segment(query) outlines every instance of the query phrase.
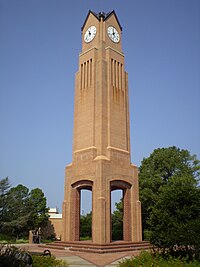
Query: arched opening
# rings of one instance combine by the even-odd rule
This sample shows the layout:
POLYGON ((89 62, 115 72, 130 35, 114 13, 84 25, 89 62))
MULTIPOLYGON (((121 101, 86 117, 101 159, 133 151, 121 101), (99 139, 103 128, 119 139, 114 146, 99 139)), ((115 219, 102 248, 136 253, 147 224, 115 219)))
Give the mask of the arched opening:
POLYGON ((74 241, 82 240, 87 239, 92 239, 92 213, 90 212, 91 213, 87 216, 80 217, 82 216, 82 210, 88 211, 92 210, 92 194, 93 182, 88 180, 82 180, 72 184, 72 198, 73 200, 72 211, 73 212, 71 224, 74 225, 73 230, 71 233, 71 240, 74 241), (85 221, 87 222, 88 220, 88 225, 86 226, 87 230, 87 232, 85 228, 84 230, 85 225, 85 221), (86 204, 90 203, 89 206, 86 204))
POLYGON ((112 231, 111 236, 113 241, 119 240, 123 240, 123 190, 119 189, 116 189, 111 191, 111 227, 112 231))
POLYGON ((130 208, 130 204, 131 198, 130 189, 132 185, 127 182, 119 180, 115 180, 110 182, 110 186, 111 204, 112 206, 112 192, 117 191, 121 191, 121 200, 117 206, 117 212, 115 212, 115 216, 111 215, 111 223, 110 221, 111 229, 111 241, 118 240, 122 240, 127 241, 131 240, 131 219, 130 215, 131 213, 130 208))
POLYGON ((92 238, 92 191, 89 189, 80 189, 80 240, 91 240, 92 238))

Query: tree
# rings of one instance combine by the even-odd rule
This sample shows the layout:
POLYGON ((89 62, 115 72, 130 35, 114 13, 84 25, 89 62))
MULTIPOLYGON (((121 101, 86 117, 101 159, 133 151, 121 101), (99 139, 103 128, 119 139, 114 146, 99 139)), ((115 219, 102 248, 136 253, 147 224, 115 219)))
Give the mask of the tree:
POLYGON ((36 229, 40 227, 46 226, 48 219, 48 209, 46 206, 46 199, 41 189, 37 188, 34 189, 33 188, 29 194, 28 205, 28 207, 31 213, 32 222, 31 227, 32 225, 32 228, 36 229))
POLYGON ((200 190, 194 185, 194 181, 189 177, 183 176, 178 178, 173 176, 169 181, 167 185, 163 186, 159 195, 159 199, 152 209, 148 223, 150 231, 150 239, 151 243, 160 248, 164 253, 167 248, 173 254, 174 250, 174 246, 176 246, 176 250, 181 251, 189 251, 190 257, 194 254, 197 258, 199 257, 200 241, 200 190))
POLYGON ((91 230, 92 220, 92 212, 89 213, 85 215, 82 215, 80 218, 80 237, 85 238, 91 238, 92 234, 92 228, 91 230))
POLYGON ((181 150, 175 146, 167 148, 161 148, 155 149, 149 158, 144 158, 141 165, 139 169, 139 178, 140 194, 140 198, 142 205, 142 212, 143 230, 148 230, 148 226, 147 223, 150 217, 151 211, 153 207, 158 201, 160 192, 163 186, 167 185, 169 180, 173 177, 175 177, 178 179, 183 176, 190 177, 196 185, 200 176, 200 163, 196 156, 191 156, 188 150, 181 150))
POLYGON ((139 178, 140 180, 140 196, 142 204, 143 220, 143 228, 148 232, 150 241, 153 244, 164 252, 167 250, 177 254, 179 251, 186 252, 189 256, 194 255, 199 258, 200 236, 200 189, 198 186, 200 163, 195 156, 191 156, 187 150, 181 150, 175 147, 170 147, 168 148, 156 149, 150 156, 149 158, 143 160, 140 170, 139 178))
POLYGON ((48 219, 46 204, 46 199, 43 194, 42 190, 37 188, 32 190, 30 193, 28 188, 20 184, 15 187, 9 188, 9 182, 7 178, 7 180, 3 179, 0 183, 1 189, 0 187, 1 192, 0 199, 2 204, 0 209, 1 213, 1 218, 0 229, 1 233, 9 235, 14 237, 27 236, 29 229, 35 229, 46 224, 48 219))
POLYGON ((123 240, 123 203, 122 199, 117 203, 115 203, 116 209, 113 213, 112 216, 112 240, 123 240))
POLYGON ((5 178, 1 180, 0 181, 0 226, 1 228, 1 223, 3 220, 5 210, 6 200, 7 194, 10 187, 10 183, 8 177, 5 178))
POLYGON ((10 184, 8 177, 5 178, 1 180, 0 181, 0 197, 4 196, 7 192, 10 187, 11 187, 10 184))
POLYGON ((1 231, 7 234, 9 234, 13 236, 18 236, 25 231, 27 223, 29 219, 30 214, 28 214, 27 210, 27 206, 28 188, 22 185, 18 185, 18 186, 11 188, 8 192, 6 198, 6 203, 3 210, 3 214, 1 231))

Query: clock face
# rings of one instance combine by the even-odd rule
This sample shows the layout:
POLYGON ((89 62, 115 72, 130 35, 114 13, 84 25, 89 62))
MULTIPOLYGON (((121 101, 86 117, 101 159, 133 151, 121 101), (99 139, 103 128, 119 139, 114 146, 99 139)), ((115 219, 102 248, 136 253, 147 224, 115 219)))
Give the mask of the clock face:
POLYGON ((120 41, 120 37, 118 32, 113 26, 109 26, 107 29, 107 32, 109 37, 114 43, 118 43, 120 41))
POLYGON ((96 34, 96 27, 94 26, 90 26, 85 33, 84 37, 84 41, 87 43, 91 42, 94 38, 96 34))

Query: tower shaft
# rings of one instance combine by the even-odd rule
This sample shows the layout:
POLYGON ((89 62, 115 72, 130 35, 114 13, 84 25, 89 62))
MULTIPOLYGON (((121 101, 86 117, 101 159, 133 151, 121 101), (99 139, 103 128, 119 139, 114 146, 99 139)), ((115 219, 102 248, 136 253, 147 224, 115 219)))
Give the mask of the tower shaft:
POLYGON ((80 237, 80 196, 82 188, 92 191, 92 242, 98 244, 109 244, 112 240, 111 213, 111 192, 120 188, 123 192, 123 211, 124 215, 123 226, 123 241, 142 241, 141 230, 141 209, 139 200, 137 167, 131 164, 130 157, 130 138, 128 84, 128 75, 124 69, 124 56, 121 46, 121 27, 114 11, 107 14, 102 13, 96 14, 90 11, 82 28, 82 51, 79 56, 79 66, 75 81, 74 127, 73 152, 73 159, 71 164, 66 167, 65 186, 65 193, 63 205, 63 232, 62 239, 65 241, 78 241, 80 237))

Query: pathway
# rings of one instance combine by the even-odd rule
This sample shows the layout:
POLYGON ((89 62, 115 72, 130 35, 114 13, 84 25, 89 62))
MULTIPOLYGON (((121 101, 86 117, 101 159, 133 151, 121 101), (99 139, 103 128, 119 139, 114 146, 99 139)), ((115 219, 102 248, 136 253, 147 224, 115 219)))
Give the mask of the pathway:
MULTIPOLYGON (((87 267, 85 266, 92 267, 114 267, 118 266, 119 261, 123 261, 121 260, 125 258, 129 258, 132 256, 136 256, 136 252, 125 252, 111 253, 99 254, 93 253, 77 252, 73 252, 67 249, 65 250, 51 249, 51 253, 57 258, 66 260, 69 264, 70 267, 87 267)), ((27 250, 31 252, 38 252, 42 253, 45 249, 37 246, 39 245, 35 244, 20 244, 18 246, 27 250)))

